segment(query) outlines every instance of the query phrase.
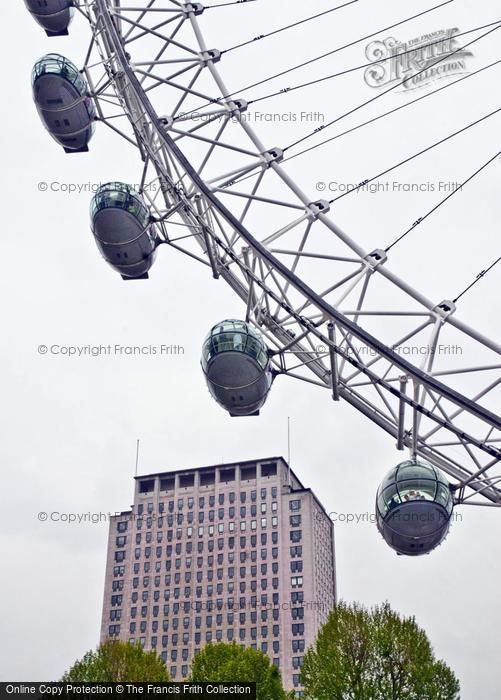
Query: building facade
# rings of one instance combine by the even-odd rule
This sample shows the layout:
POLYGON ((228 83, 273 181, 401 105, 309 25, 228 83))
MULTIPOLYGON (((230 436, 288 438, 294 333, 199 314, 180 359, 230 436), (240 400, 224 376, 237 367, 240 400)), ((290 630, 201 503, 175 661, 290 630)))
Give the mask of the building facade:
POLYGON ((285 687, 301 695, 300 670, 305 650, 311 645, 336 600, 335 552, 333 523, 312 491, 304 486, 282 458, 265 459, 139 476, 135 478, 135 494, 132 509, 113 516, 110 523, 101 636, 101 641, 113 638, 140 643, 147 649, 154 649, 161 655, 174 681, 188 676, 191 659, 207 642, 234 642, 262 650, 280 670, 285 687))

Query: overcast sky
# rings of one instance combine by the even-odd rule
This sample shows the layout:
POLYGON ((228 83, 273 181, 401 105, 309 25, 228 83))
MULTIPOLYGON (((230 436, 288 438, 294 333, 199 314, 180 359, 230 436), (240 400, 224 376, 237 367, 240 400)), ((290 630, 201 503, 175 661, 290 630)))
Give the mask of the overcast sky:
MULTIPOLYGON (((83 186, 112 179, 134 180, 140 171, 134 151, 104 126, 98 127, 89 154, 66 156, 42 128, 31 98, 30 71, 35 59, 49 51, 59 51, 81 66, 90 34, 83 20, 77 16, 69 38, 48 40, 19 1, 1 4, 3 35, 3 171, 2 362, 1 446, 3 479, 0 544, 2 554, 0 679, 5 680, 54 680, 99 639, 108 524, 52 522, 51 513, 106 513, 127 508, 132 501, 136 438, 141 438, 140 473, 287 454, 287 416, 292 420, 292 466, 338 521, 346 514, 372 514, 376 487, 387 470, 401 459, 391 439, 345 403, 333 405, 327 391, 281 377, 259 419, 230 419, 209 397, 199 365, 200 346, 208 328, 223 317, 242 317, 245 308, 223 283, 214 281, 206 269, 165 246, 161 249, 149 282, 125 283, 100 258, 88 226, 89 191, 65 193, 66 182, 83 186), (71 358, 37 351, 40 345, 182 345, 184 354, 71 358), (39 512, 49 513, 49 522, 38 521, 39 512)), ((464 698, 498 699, 501 682, 500 541, 501 513, 494 508, 462 508, 446 542, 430 556, 413 559, 395 556, 370 522, 335 524, 339 596, 369 605, 388 600, 401 614, 414 615, 429 635, 438 656, 445 659, 460 677, 464 698)), ((292 172, 316 199, 316 182, 357 182, 499 106, 499 66, 358 133, 313 153, 292 172)), ((437 302, 455 295, 499 254, 500 159, 392 256, 392 268, 437 302)), ((364 0, 294 31, 228 55, 220 68, 232 88, 243 86, 284 67, 385 26, 435 4, 420 1, 364 0)), ((436 192, 384 193, 347 196, 332 215, 366 248, 382 245, 438 200, 436 192)), ((212 46, 226 47, 333 5, 325 0, 312 3, 261 1, 215 10, 200 19, 212 46)), ((499 150, 500 115, 401 170, 400 182, 461 181, 499 150)), ((499 19, 497 0, 455 0, 441 9, 380 36, 406 42, 433 31, 457 27, 462 31, 499 19)), ((359 72, 266 107, 274 113, 317 111, 332 119, 345 105, 355 104, 376 94, 359 72)), ((459 316, 487 334, 499 340, 499 268, 464 298, 459 316)), ((365 62, 365 42, 294 76, 296 83, 365 62)), ((312 124, 276 120, 253 124, 266 143, 280 145, 303 135, 312 124)), ((498 58, 499 36, 495 34, 472 47, 466 68, 472 71, 498 58)), ((386 110, 409 98, 400 91, 383 99, 386 110)), ((280 81, 252 93, 256 96, 283 86, 280 81)), ((368 117, 383 110, 382 105, 363 114, 368 117)))

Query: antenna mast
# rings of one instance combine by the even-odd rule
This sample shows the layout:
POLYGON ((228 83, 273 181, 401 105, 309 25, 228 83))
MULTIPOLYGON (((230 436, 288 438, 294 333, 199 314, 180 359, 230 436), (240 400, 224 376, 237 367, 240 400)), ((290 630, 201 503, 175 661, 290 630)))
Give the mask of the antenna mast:
POLYGON ((139 453, 140 443, 140 439, 137 439, 136 444, 136 452, 135 471, 135 475, 136 477, 138 473, 139 453))
POLYGON ((288 418, 288 486, 291 487, 291 428, 290 415, 288 418))

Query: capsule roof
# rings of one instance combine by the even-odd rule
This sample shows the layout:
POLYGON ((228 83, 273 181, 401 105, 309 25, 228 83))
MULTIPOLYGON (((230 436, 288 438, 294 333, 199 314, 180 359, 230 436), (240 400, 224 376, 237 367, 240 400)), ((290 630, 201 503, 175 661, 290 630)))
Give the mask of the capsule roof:
POLYGON ((426 461, 418 459, 410 459, 399 464, 388 473, 379 488, 377 499, 378 510, 382 517, 386 516, 391 509, 401 504, 419 500, 432 501, 441 505, 450 513, 453 507, 453 501, 449 483, 441 471, 426 461))
POLYGON ((50 53, 40 58, 35 64, 32 71, 32 85, 42 76, 46 74, 53 74, 58 75, 72 83, 83 96, 88 90, 87 83, 78 69, 68 58, 56 53, 50 53))
POLYGON ((247 323, 244 321, 236 319, 226 319, 214 325, 211 329, 207 336, 207 338, 216 336, 222 333, 228 333, 237 332, 252 336, 263 342, 260 333, 247 323))
POLYGON ((269 358, 268 349, 259 332, 247 323, 241 320, 235 319, 226 319, 213 326, 204 341, 203 350, 202 362, 205 368, 208 362, 215 356, 224 352, 241 352, 255 359, 264 371, 269 365, 269 358))
POLYGON ((140 194, 130 185, 126 183, 116 181, 106 183, 101 185, 91 200, 90 209, 91 220, 95 218, 96 213, 104 209, 111 208, 123 209, 133 215, 145 228, 150 221, 150 214, 149 210, 140 194))

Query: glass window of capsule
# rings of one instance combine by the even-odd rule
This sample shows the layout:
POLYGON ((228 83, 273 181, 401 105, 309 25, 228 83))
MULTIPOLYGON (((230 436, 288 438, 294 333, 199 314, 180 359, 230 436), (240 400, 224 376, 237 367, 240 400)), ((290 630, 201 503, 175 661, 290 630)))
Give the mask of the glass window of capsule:
POLYGON ((211 358, 223 352, 241 352, 246 354, 255 359, 262 369, 266 370, 269 363, 269 358, 267 348, 259 333, 246 323, 238 320, 226 320, 213 327, 204 342, 203 351, 203 365, 205 370, 211 358))
POLYGON ((140 223, 146 229, 150 219, 150 214, 148 209, 143 202, 138 192, 132 186, 119 182, 110 182, 100 187, 92 199, 90 212, 92 220, 98 211, 108 208, 120 208, 132 214, 140 223))
POLYGON ((380 515, 384 518, 392 510, 401 505, 412 501, 423 500, 439 503, 451 514, 453 507, 453 500, 448 481, 442 473, 432 465, 422 460, 413 459, 402 463, 390 471, 379 488, 377 499, 377 504, 380 515))
POLYGON ((42 75, 50 73, 59 75, 71 82, 83 96, 87 91, 87 85, 85 80, 75 65, 65 57, 58 54, 48 54, 36 62, 32 72, 32 84, 42 75))

